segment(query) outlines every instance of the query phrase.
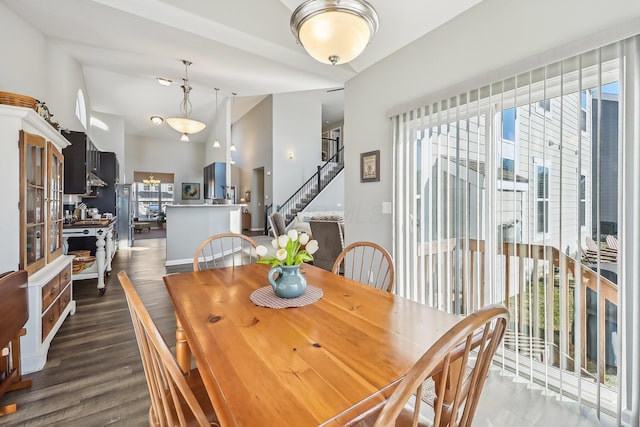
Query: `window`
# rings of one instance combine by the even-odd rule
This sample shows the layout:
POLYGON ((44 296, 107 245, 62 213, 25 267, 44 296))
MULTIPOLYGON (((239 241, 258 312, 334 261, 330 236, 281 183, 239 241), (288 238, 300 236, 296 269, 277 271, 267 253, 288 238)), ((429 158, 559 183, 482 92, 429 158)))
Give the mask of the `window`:
MULTIPOLYGON (((392 117, 394 189, 394 254, 397 294, 454 314, 467 314, 491 302, 509 303, 515 314, 509 327, 514 336, 524 336, 495 356, 526 374, 528 381, 556 386, 564 395, 577 396, 589 405, 601 405, 607 412, 616 413, 616 391, 627 387, 617 383, 622 366, 622 378, 632 378, 627 365, 608 366, 613 336, 605 322, 614 323, 603 308, 592 310, 590 304, 576 304, 577 267, 581 269, 583 285, 597 290, 599 278, 580 262, 583 238, 592 234, 593 226, 615 226, 623 202, 617 197, 622 189, 632 190, 638 170, 618 167, 621 151, 635 153, 618 131, 620 120, 636 123, 637 96, 624 81, 616 82, 623 74, 620 52, 636 52, 640 36, 629 45, 618 43, 494 83, 428 102, 392 117), (541 354, 531 359, 526 337, 530 336, 545 342, 541 354), (546 357, 542 352, 554 347, 563 357, 546 357), (567 256, 577 262, 561 262, 567 256)), ((630 82, 640 78, 640 71, 634 68, 630 82)))
POLYGON ((547 99, 539 101, 538 106, 539 109, 544 113, 544 112, 548 113, 551 112, 551 101, 550 99, 547 99))
POLYGON ((515 161, 512 159, 502 157, 502 167, 503 171, 513 173, 515 173, 515 161))
POLYGON ((517 159, 517 146, 518 132, 516 119, 518 114, 516 108, 504 109, 497 117, 503 122, 497 124, 501 126, 502 132, 501 138, 502 142, 498 155, 499 164, 504 172, 515 174, 517 171, 516 157, 517 159))
POLYGON ((586 226, 586 178, 585 174, 580 176, 579 199, 579 226, 586 226))
POLYGON ((134 188, 135 212, 135 216, 140 220, 157 220, 160 212, 166 212, 165 205, 173 203, 174 191, 174 185, 170 183, 151 184, 135 183, 134 188))
POLYGON ((538 164, 536 167, 536 234, 549 233, 549 168, 538 164))
POLYGON ((502 111, 502 139, 507 141, 516 142, 516 112, 515 108, 507 109, 502 111))

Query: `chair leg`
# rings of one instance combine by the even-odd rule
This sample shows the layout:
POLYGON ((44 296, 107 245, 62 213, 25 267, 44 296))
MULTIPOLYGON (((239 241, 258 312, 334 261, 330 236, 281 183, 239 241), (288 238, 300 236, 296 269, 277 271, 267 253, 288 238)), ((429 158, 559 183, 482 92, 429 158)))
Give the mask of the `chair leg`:
MULTIPOLYGON (((11 349, 10 354, 3 354, 2 357, 3 360, 2 365, 6 376, 0 385, 0 398, 7 392, 31 387, 32 383, 32 380, 23 380, 21 375, 20 354, 20 337, 26 335, 26 329, 22 328, 18 333, 11 341, 11 349), (8 371, 8 358, 11 357, 11 372, 8 371)), ((17 404, 13 403, 8 405, 0 406, 0 416, 1 416, 13 413, 17 411, 17 404)))

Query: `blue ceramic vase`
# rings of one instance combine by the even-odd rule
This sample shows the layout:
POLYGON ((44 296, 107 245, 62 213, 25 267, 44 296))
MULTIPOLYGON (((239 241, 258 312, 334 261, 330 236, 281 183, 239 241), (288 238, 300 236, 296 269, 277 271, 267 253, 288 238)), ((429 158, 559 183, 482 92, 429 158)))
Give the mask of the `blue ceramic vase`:
POLYGON ((296 265, 292 266, 277 266, 271 269, 268 274, 268 278, 269 282, 273 288, 276 295, 282 298, 295 298, 301 296, 306 291, 307 283, 304 277, 300 273, 300 265, 296 265), (278 273, 278 277, 274 280, 274 275, 278 273))

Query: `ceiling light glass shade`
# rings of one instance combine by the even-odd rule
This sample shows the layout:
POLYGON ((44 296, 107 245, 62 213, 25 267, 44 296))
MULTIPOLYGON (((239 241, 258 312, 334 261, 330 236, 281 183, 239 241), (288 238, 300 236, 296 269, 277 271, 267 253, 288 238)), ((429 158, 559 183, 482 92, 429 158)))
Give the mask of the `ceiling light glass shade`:
POLYGON ((158 83, 164 86, 168 86, 172 84, 172 80, 161 77, 158 77, 156 78, 158 83))
MULTIPOLYGON (((185 76, 183 79, 183 85, 181 86, 183 90, 183 99, 180 104, 180 110, 182 113, 182 117, 174 117, 166 119, 167 123, 175 130, 183 134, 182 142, 185 135, 197 133, 203 130, 206 126, 205 124, 196 120, 190 119, 188 117, 191 111, 191 103, 189 97, 191 87, 189 84, 187 70, 191 62, 186 60, 182 61, 185 66, 185 76)), ((188 136, 186 140, 188 141, 188 136)))
POLYGON ((180 141, 185 142, 189 142, 189 138, 187 133, 183 133, 180 139, 180 141))
POLYGON ((297 40, 313 58, 323 63, 335 65, 349 62, 361 54, 378 28, 378 16, 374 8, 364 0, 308 0, 303 3, 293 12, 290 23, 292 31, 297 40))
POLYGON ((162 124, 164 120, 162 117, 158 116, 151 116, 150 119, 153 124, 158 125, 162 124))
POLYGON ((197 133, 203 130, 207 126, 203 123, 195 120, 184 118, 178 117, 180 118, 167 118, 166 120, 169 125, 174 129, 179 132, 185 134, 192 134, 197 133))
POLYGON ((232 143, 230 147, 229 146, 229 151, 234 152, 238 151, 237 150, 236 146, 232 143))
POLYGON ((213 147, 216 148, 220 148, 221 146, 221 145, 218 139, 216 139, 213 144, 213 147))

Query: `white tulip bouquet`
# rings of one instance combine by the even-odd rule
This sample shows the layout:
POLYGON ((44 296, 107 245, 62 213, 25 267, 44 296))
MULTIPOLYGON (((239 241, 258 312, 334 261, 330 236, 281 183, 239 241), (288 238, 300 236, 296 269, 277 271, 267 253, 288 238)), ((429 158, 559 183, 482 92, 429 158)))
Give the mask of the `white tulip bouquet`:
POLYGON ((292 266, 301 264, 301 262, 313 261, 313 255, 318 249, 318 242, 310 239, 309 235, 305 233, 299 233, 295 230, 290 230, 286 235, 282 235, 277 238, 272 240, 272 247, 277 250, 275 257, 265 257, 268 252, 267 247, 260 245, 256 247, 256 254, 261 257, 257 262, 263 264, 268 264, 273 267, 278 266, 292 266))

